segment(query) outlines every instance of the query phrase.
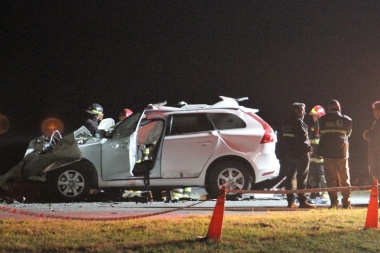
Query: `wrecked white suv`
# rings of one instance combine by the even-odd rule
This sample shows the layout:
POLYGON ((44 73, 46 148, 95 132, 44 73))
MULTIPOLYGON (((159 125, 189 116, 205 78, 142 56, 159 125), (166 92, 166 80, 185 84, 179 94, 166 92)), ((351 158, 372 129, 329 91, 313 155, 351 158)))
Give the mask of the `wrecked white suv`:
MULTIPOLYGON (((193 186, 204 187, 210 198, 216 198, 222 185, 228 189, 241 190, 250 190, 253 184, 278 176, 280 166, 275 154, 276 135, 270 126, 255 113, 259 110, 239 106, 238 102, 243 99, 234 99, 220 96, 222 100, 214 105, 198 104, 185 104, 181 106, 167 106, 163 104, 149 105, 142 114, 136 113, 107 130, 99 130, 94 137, 84 126, 61 139, 53 136, 49 138, 37 138, 31 142, 27 154, 22 162, 0 178, 0 185, 7 190, 7 183, 12 178, 18 178, 22 181, 40 181, 52 199, 64 201, 75 201, 84 200, 93 189, 138 189, 151 190, 154 194, 166 189, 193 186)), ((231 193, 226 196, 233 199, 240 195, 231 193)))

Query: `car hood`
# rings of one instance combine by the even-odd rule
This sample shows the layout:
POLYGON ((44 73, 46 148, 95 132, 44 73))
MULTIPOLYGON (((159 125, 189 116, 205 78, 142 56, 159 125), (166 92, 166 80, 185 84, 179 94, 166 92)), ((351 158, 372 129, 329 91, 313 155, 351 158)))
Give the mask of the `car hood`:
MULTIPOLYGON (((93 138, 88 129, 83 126, 72 133, 65 136, 60 140, 52 141, 53 137, 49 138, 42 136, 36 138, 30 142, 25 156, 22 162, 15 166, 19 166, 23 177, 29 179, 45 181, 44 172, 46 172, 80 160, 82 157, 82 153, 78 147, 79 143, 86 143, 88 140, 93 138)), ((21 172, 14 168, 13 173, 16 174, 21 172)))

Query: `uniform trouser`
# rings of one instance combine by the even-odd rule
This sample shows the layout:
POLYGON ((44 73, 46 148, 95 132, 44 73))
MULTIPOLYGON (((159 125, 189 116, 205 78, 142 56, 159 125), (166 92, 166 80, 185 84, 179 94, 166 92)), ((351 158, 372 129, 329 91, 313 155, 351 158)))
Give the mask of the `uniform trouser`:
POLYGON ((308 183, 308 188, 326 188, 326 182, 324 168, 324 164, 322 163, 310 162, 309 168, 308 183))
MULTIPOLYGON (((327 187, 351 187, 350 181, 350 177, 348 163, 348 159, 340 159, 324 158, 325 172, 327 187)), ((343 207, 349 206, 350 202, 351 190, 349 189, 341 190, 342 197, 342 203, 343 207)), ((338 195, 337 191, 328 191, 331 203, 331 205, 338 205, 338 195)))
MULTIPOLYGON (((292 183, 295 178, 296 178, 297 185, 297 189, 306 189, 307 182, 308 178, 309 168, 310 159, 308 154, 305 154, 295 159, 293 158, 288 158, 287 164, 287 170, 286 189, 291 190, 293 185, 292 183)), ((298 193, 298 199, 300 203, 306 202, 306 198, 304 193, 298 193)), ((293 203, 295 198, 295 194, 287 194, 287 199, 288 203, 293 203)))

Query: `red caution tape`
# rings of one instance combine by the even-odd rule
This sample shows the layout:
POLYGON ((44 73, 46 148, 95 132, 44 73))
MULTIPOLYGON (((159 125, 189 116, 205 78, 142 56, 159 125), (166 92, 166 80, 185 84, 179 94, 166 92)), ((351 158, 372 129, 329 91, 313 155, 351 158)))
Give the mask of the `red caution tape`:
POLYGON ((319 192, 323 191, 324 192, 339 191, 347 189, 351 189, 352 191, 357 190, 365 190, 370 189, 374 186, 372 185, 364 185, 366 186, 361 186, 341 187, 319 188, 306 189, 288 190, 277 189, 275 190, 234 190, 226 189, 227 194, 228 193, 251 193, 270 194, 280 194, 301 193, 319 192))

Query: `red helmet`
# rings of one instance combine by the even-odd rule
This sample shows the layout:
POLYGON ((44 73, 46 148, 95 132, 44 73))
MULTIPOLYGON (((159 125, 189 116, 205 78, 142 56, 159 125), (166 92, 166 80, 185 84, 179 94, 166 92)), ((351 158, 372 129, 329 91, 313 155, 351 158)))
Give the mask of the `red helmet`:
POLYGON ((128 117, 133 114, 133 111, 127 108, 126 108, 121 112, 120 116, 127 117, 128 117))
POLYGON ((319 105, 317 105, 313 107, 310 112, 309 115, 319 115, 317 116, 321 117, 325 115, 325 111, 323 107, 319 105))

